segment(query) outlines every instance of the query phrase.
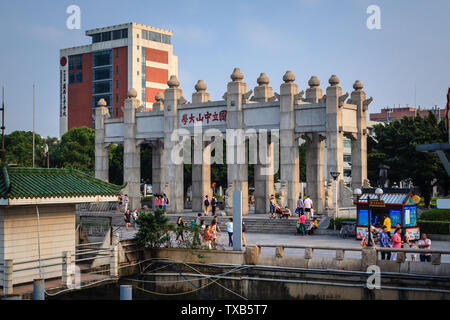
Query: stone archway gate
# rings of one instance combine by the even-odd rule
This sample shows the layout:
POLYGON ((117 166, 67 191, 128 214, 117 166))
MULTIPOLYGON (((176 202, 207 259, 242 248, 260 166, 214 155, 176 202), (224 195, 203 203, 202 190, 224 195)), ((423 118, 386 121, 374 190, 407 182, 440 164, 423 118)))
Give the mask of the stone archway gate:
MULTIPOLYGON (((210 101, 204 81, 200 80, 195 87, 191 104, 186 100, 175 76, 171 76, 164 94, 158 93, 152 112, 142 112, 135 88, 130 89, 123 108, 124 118, 111 119, 104 100, 99 101, 95 113, 95 176, 108 182, 108 146, 113 143, 124 144, 124 182, 128 183, 125 191, 129 196, 132 209, 140 206, 140 145, 147 142, 152 148, 153 192, 164 192, 170 197, 169 211, 174 213, 183 212, 183 165, 173 156, 178 153, 180 141, 188 136, 194 139, 193 146, 183 152, 184 159, 191 156, 190 150, 195 152, 192 173, 193 210, 201 211, 203 195, 211 194, 210 173, 211 151, 213 138, 205 138, 208 132, 226 136, 227 148, 227 162, 230 204, 232 190, 242 190, 243 200, 248 198, 247 152, 248 144, 239 144, 239 129, 247 140, 248 132, 265 132, 267 144, 257 142, 260 154, 255 163, 255 183, 256 213, 268 213, 268 196, 273 193, 273 173, 261 173, 268 167, 277 168, 272 145, 279 143, 279 166, 282 185, 282 201, 292 209, 296 207, 296 201, 299 195, 299 138, 306 140, 307 156, 307 191, 319 212, 325 209, 324 140, 327 139, 327 172, 336 171, 341 173, 337 185, 338 201, 342 204, 351 192, 346 189, 342 176, 343 168, 343 136, 351 138, 352 162, 352 188, 367 186, 367 138, 366 113, 372 98, 367 99, 361 81, 355 81, 351 95, 343 94, 336 75, 331 76, 324 96, 318 77, 312 76, 308 82, 309 88, 300 92, 291 71, 286 72, 278 95, 269 85, 269 78, 263 73, 257 78, 257 87, 249 91, 239 68, 235 68, 222 100, 210 101), (269 160, 269 164, 260 157, 265 153, 269 160), (194 141, 200 137, 200 143, 194 141)), ((243 214, 247 214, 248 207, 244 205, 243 214)))

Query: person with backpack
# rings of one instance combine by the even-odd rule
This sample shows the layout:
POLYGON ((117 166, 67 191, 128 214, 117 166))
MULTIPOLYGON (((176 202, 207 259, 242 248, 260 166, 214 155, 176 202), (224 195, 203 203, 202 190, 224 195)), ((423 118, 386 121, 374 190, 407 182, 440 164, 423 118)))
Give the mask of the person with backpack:
POLYGON ((210 204, 208 196, 209 195, 205 195, 205 197, 203 201, 204 208, 205 212, 205 216, 208 216, 209 208, 210 204))
POLYGON ((216 212, 216 207, 217 201, 215 196, 213 195, 211 199, 211 205, 212 211, 212 215, 215 216, 216 212))

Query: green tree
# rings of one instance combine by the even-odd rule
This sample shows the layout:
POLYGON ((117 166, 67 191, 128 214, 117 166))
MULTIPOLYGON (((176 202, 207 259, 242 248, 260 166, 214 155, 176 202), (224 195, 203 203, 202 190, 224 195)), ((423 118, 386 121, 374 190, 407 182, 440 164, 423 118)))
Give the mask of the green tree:
POLYGON ((140 212, 136 221, 136 222, 139 227, 139 229, 135 236, 135 240, 138 247, 143 248, 156 248, 170 245, 170 230, 172 227, 168 224, 169 218, 164 215, 164 211, 161 209, 156 209, 154 212, 150 211, 144 211, 140 212))
POLYGON ((123 145, 113 144, 109 147, 109 182, 119 185, 122 185, 123 181, 123 145))
POLYGON ((65 168, 70 167, 86 172, 91 173, 95 170, 95 130, 84 126, 82 127, 74 128, 65 133, 61 138, 61 142, 59 148, 59 162, 60 166, 65 168))
MULTIPOLYGON (((30 167, 33 165, 32 159, 33 157, 33 133, 30 131, 15 131, 5 136, 6 162, 9 164, 15 164, 19 166, 30 167)), ((45 141, 39 134, 35 134, 35 167, 41 167, 46 166, 44 151, 45 141)))
MULTIPOLYGON (((439 124, 434 114, 430 112, 428 116, 424 117, 404 117, 403 119, 386 124, 374 125, 376 140, 369 140, 368 145, 368 153, 369 175, 372 179, 376 179, 379 165, 384 164, 389 166, 388 175, 390 182, 397 181, 408 180, 412 181, 414 185, 420 189, 421 194, 424 198, 427 208, 431 202, 432 187, 440 183, 448 184, 448 178, 438 157, 435 153, 429 153, 417 152, 415 149, 417 144, 426 144, 446 141, 445 126, 439 124)), ((373 185, 375 181, 371 180, 373 185)))

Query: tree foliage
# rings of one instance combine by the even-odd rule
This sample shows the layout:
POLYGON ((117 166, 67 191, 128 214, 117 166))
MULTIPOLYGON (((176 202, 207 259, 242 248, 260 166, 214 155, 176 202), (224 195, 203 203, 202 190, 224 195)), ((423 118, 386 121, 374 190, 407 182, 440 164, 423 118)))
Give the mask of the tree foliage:
POLYGON ((430 112, 428 116, 424 117, 404 117, 403 119, 386 124, 379 124, 374 126, 376 140, 369 138, 368 145, 368 155, 369 177, 373 185, 376 184, 380 164, 384 164, 389 166, 388 177, 391 182, 399 182, 405 180, 413 181, 414 186, 418 187, 425 201, 425 205, 428 206, 431 200, 433 186, 438 185, 442 187, 448 185, 448 177, 438 157, 435 153, 416 152, 416 145, 443 142, 447 141, 445 125, 442 120, 439 124, 434 114, 430 112))
POLYGON ((93 173, 95 169, 95 130, 84 126, 78 128, 74 128, 65 133, 61 138, 59 149, 59 162, 60 166, 66 168, 71 167, 89 173, 93 173))
MULTIPOLYGON (((33 133, 30 131, 15 131, 5 136, 6 162, 10 164, 15 164, 19 166, 30 167, 34 164, 32 163, 33 153, 33 133)), ((46 161, 44 153, 45 141, 39 134, 35 134, 35 166, 40 167, 45 165, 46 161)))
POLYGON ((140 212, 136 221, 136 222, 139 227, 138 231, 135 236, 135 240, 138 247, 143 248, 156 248, 166 246, 170 246, 170 242, 171 238, 169 232, 171 228, 168 223, 169 219, 164 213, 163 209, 157 209, 154 211, 144 211, 140 212))

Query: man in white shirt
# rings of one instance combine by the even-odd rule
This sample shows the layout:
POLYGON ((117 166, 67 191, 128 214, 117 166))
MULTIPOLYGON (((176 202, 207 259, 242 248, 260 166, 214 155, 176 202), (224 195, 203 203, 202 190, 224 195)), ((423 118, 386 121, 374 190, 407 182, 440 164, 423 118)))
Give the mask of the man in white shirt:
MULTIPOLYGON (((422 233, 422 237, 421 240, 418 241, 417 245, 419 249, 423 249, 430 250, 431 246, 431 240, 426 237, 428 236, 424 233, 422 233)), ((429 253, 425 254, 420 254, 420 261, 423 262, 428 261, 426 262, 431 262, 431 254, 429 253)))
POLYGON ((309 221, 310 217, 311 209, 314 209, 313 202, 308 195, 307 197, 304 201, 304 208, 306 215, 306 217, 309 221))

